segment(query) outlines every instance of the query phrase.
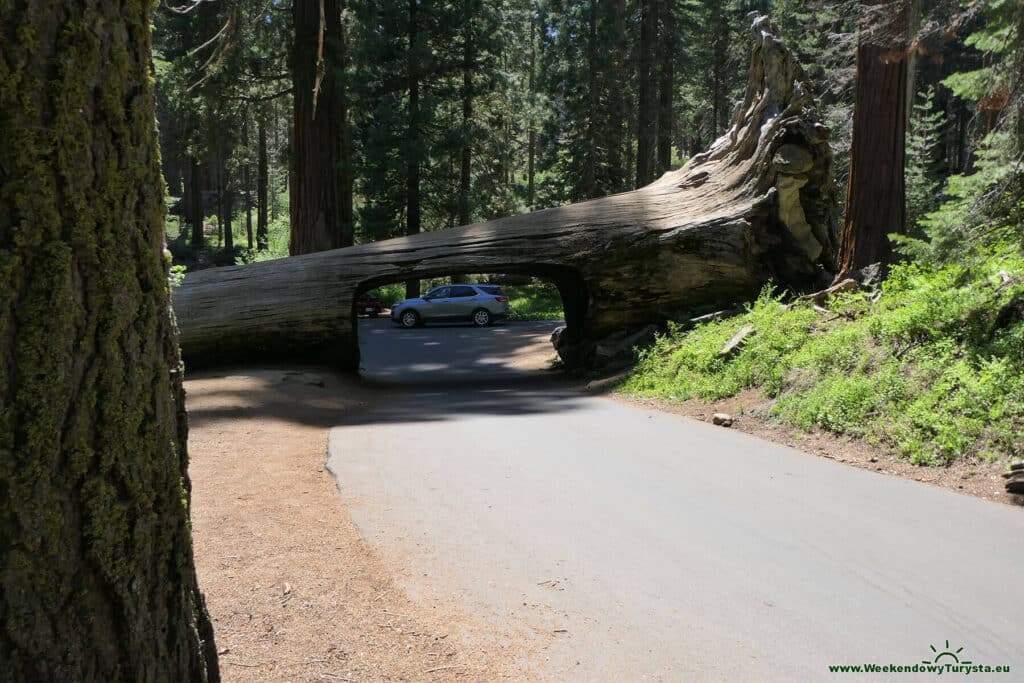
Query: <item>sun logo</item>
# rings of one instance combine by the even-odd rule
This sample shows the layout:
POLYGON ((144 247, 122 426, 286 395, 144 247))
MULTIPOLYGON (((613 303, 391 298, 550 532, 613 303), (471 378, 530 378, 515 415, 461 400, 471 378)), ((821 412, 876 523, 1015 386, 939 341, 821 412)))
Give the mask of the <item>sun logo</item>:
POLYGON ((964 648, 960 647, 954 651, 951 649, 948 639, 945 642, 945 649, 940 653, 934 644, 929 647, 936 655, 933 660, 922 660, 922 664, 930 664, 953 663, 965 665, 969 665, 973 662, 967 660, 961 661, 958 656, 964 648), (952 658, 952 662, 946 661, 942 663, 943 658, 952 658))

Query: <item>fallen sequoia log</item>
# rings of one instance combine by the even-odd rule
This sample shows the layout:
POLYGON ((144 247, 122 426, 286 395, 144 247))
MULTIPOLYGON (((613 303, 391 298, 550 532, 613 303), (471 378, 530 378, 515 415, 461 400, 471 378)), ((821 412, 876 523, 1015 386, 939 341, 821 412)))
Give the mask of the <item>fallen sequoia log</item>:
POLYGON ((751 68, 745 96, 735 112, 730 130, 706 152, 640 190, 580 203, 456 228, 284 259, 191 273, 174 295, 184 357, 192 364, 227 362, 244 358, 297 357, 355 371, 360 363, 353 301, 358 293, 385 283, 466 273, 518 272, 549 278, 560 288, 568 326, 555 345, 568 366, 591 366, 602 361, 596 350, 604 337, 624 337, 681 309, 728 305, 754 296, 767 281, 802 289, 819 289, 831 280, 837 246, 828 129, 816 121, 810 86, 794 56, 775 38, 767 18, 754 20, 751 68))

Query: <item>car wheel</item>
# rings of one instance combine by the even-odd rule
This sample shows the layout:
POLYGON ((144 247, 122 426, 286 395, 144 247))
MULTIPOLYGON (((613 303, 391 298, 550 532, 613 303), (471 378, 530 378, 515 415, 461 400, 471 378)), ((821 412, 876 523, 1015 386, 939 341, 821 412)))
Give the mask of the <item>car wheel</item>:
POLYGON ((411 310, 403 312, 400 316, 401 325, 405 328, 410 328, 417 327, 420 323, 420 316, 414 311, 411 310))
POLYGON ((474 325, 481 327, 489 326, 492 321, 492 317, 490 313, 487 309, 481 308, 474 311, 471 318, 474 325))

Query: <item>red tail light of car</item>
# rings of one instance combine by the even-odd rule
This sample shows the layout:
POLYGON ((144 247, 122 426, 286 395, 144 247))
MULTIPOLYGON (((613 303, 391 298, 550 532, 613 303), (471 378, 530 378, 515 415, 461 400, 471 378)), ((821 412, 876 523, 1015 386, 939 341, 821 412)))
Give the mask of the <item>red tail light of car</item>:
POLYGON ((499 302, 503 302, 507 301, 507 298, 504 296, 499 296, 495 299, 499 302))

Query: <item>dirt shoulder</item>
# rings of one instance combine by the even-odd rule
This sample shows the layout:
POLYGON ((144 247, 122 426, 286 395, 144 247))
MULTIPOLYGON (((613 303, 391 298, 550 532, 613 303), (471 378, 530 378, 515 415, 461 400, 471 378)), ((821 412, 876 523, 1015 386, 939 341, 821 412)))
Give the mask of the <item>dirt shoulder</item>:
POLYGON ((528 678, 525 648, 454 606, 435 599, 411 600, 392 580, 402 568, 390 567, 368 547, 341 501, 333 479, 324 468, 327 432, 340 413, 358 406, 362 395, 356 382, 318 370, 287 377, 284 370, 249 370, 232 373, 195 373, 186 384, 191 425, 189 442, 193 496, 192 518, 197 571, 214 624, 224 681, 489 681, 528 678), (308 383, 320 378, 325 387, 308 383))
POLYGON ((731 428, 820 457, 828 458, 849 465, 930 484, 985 499, 1013 505, 1022 505, 1021 497, 1006 493, 1001 475, 1006 465, 1000 462, 993 463, 978 459, 963 459, 947 467, 926 467, 914 465, 892 450, 882 445, 874 445, 862 440, 821 432, 806 433, 794 428, 773 423, 766 418, 772 401, 755 390, 747 390, 734 397, 714 402, 704 402, 696 399, 678 403, 660 400, 635 398, 619 393, 608 394, 612 399, 684 416, 710 423, 713 413, 727 413, 734 419, 731 428))

